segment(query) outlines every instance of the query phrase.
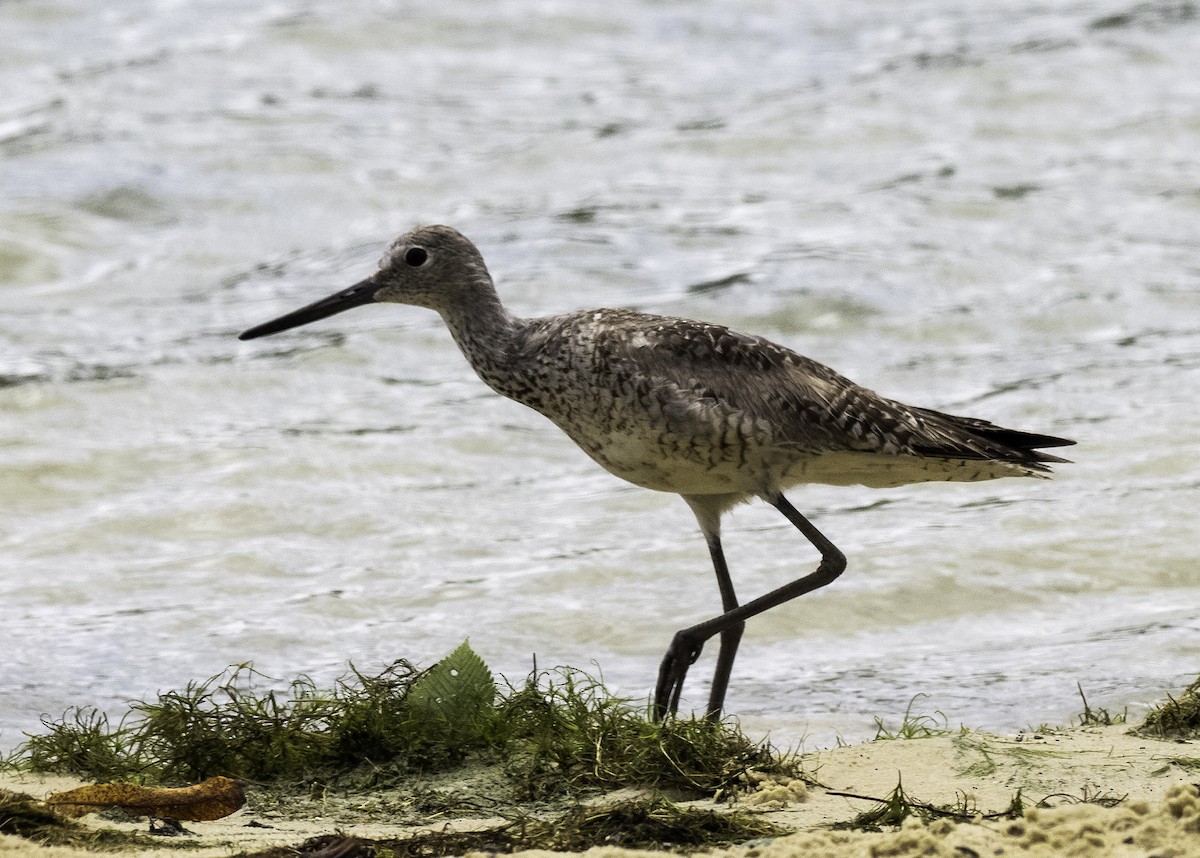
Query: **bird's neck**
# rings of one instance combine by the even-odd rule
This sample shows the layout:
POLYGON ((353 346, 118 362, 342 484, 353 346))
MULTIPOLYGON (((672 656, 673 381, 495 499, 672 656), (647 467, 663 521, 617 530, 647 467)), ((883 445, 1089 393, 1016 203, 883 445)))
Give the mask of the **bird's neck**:
POLYGON ((480 290, 469 304, 444 311, 442 315, 454 339, 467 360, 482 380, 502 395, 512 396, 506 383, 512 374, 516 341, 519 335, 520 323, 503 306, 492 288, 480 290))

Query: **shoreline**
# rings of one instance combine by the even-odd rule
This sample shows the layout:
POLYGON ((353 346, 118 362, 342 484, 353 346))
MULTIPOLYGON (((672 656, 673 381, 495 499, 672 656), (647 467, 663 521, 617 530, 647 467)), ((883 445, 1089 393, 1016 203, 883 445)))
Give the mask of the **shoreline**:
MULTIPOLYGON (((679 803, 690 808, 731 808, 758 815, 795 833, 706 853, 742 858, 782 858, 786 856, 943 855, 997 854, 997 849, 1024 854, 1109 856, 1142 855, 1200 856, 1200 795, 1193 783, 1200 779, 1200 742, 1131 736, 1129 724, 1086 726, 1004 735, 962 730, 923 738, 885 739, 800 754, 809 784, 762 781, 731 805, 705 800, 679 803), (910 800, 931 805, 956 805, 979 814, 972 823, 911 817, 900 826, 877 833, 830 829, 874 806, 862 797, 886 798, 900 785, 910 800), (984 818, 1009 808, 1017 795, 1025 809, 1023 818, 984 818)), ((277 847, 294 848, 313 836, 340 834, 369 841, 397 839, 421 828, 388 822, 387 792, 356 794, 349 800, 304 801, 293 807, 255 800, 248 807, 216 822, 188 822, 187 853, 199 856, 242 855, 277 847)), ((0 773, 0 788, 40 797, 82 784, 77 778, 0 773)), ((17 836, 0 835, 0 856, 8 858, 65 858, 93 853, 74 848, 41 846, 17 836)), ((466 830, 503 824, 506 820, 487 814, 449 818, 434 812, 424 828, 466 830)), ((82 820, 89 827, 145 832, 146 821, 110 822, 91 813, 82 820)), ((158 856, 185 845, 183 838, 164 838, 162 846, 140 845, 121 854, 158 856)), ((614 858, 661 854, 606 846, 589 849, 588 855, 614 858)), ((599 802, 644 794, 633 789, 599 798, 599 802)), ((444 778, 442 788, 454 790, 454 771, 444 778)))

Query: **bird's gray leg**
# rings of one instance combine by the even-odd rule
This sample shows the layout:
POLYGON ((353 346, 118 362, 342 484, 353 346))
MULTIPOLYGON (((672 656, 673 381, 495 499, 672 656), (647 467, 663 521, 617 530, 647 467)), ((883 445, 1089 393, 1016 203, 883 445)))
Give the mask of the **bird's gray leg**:
MULTIPOLYGON (((720 634, 720 645, 712 683, 706 716, 713 721, 719 719, 736 653, 745 628, 744 622, 740 622, 722 630, 720 634)), ((738 603, 723 552, 719 535, 714 534, 707 542, 716 574, 722 602, 722 610, 726 614, 738 607, 738 603)))
MULTIPOLYGON (((676 711, 681 690, 688 668, 698 657, 706 641, 716 635, 743 624, 747 620, 776 606, 829 584, 844 571, 846 563, 844 555, 780 494, 766 498, 821 552, 821 562, 814 572, 713 618, 677 632, 661 665, 655 694, 654 713, 661 718, 676 711)), ((724 689, 717 689, 715 681, 707 713, 709 718, 719 717, 723 702, 724 689)))
MULTIPOLYGON (((654 712, 656 721, 676 712, 688 668, 699 658, 704 641, 700 641, 694 649, 683 650, 677 634, 661 663, 656 687, 654 712), (662 700, 668 696, 669 700, 664 707, 662 700)), ((707 716, 711 721, 719 719, 733 664, 745 626, 743 621, 720 630, 720 644, 710 694, 707 716)), ((716 574, 721 595, 723 611, 727 613, 738 606, 737 600, 724 556, 719 535, 706 533, 706 539, 716 574)))
MULTIPOLYGON (((739 499, 732 496, 685 496, 684 499, 692 509, 706 541, 717 578, 724 613, 739 606, 723 552, 720 537, 720 520, 722 512, 739 499)), ((659 720, 677 710, 684 679, 689 667, 700 656, 700 648, 686 652, 675 646, 673 641, 661 664, 655 691, 654 717, 659 720)), ((710 717, 718 719, 732 667, 744 628, 744 623, 739 623, 721 631, 720 647, 710 695, 710 717)))

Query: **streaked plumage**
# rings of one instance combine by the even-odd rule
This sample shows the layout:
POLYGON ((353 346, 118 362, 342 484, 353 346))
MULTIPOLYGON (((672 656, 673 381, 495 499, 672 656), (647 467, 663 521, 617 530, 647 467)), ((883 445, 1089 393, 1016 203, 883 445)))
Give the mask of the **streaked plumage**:
POLYGON ((527 320, 512 317, 500 303, 482 257, 472 243, 450 227, 432 226, 415 229, 392 242, 376 274, 355 286, 240 335, 243 340, 270 334, 370 302, 407 303, 438 310, 473 369, 494 390, 545 414, 601 466, 633 484, 682 495, 696 514, 716 568, 724 614, 678 632, 661 667, 654 708, 659 716, 675 711, 686 672, 708 638, 720 634, 721 647, 707 714, 718 717, 744 619, 833 580, 845 565, 843 556, 785 500, 781 492, 799 483, 859 484, 882 488, 923 481, 974 481, 1010 476, 1044 477, 1059 459, 1038 449, 1073 444, 1066 439, 1006 429, 981 420, 950 415, 889 400, 846 379, 829 368, 767 340, 713 324, 615 309, 598 309, 527 320), (724 561, 719 536, 720 515, 731 505, 757 497, 772 503, 822 551, 817 572, 739 607, 724 561))

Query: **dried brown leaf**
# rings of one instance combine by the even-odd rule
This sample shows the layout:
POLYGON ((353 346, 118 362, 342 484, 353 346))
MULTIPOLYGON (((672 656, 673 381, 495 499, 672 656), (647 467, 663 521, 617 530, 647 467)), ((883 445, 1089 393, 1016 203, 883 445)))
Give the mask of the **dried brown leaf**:
POLYGON ((190 821, 211 821, 231 815, 245 804, 244 788, 240 781, 218 775, 188 788, 155 788, 126 783, 109 783, 86 786, 49 796, 45 801, 65 816, 80 816, 109 807, 118 807, 130 814, 190 821))

